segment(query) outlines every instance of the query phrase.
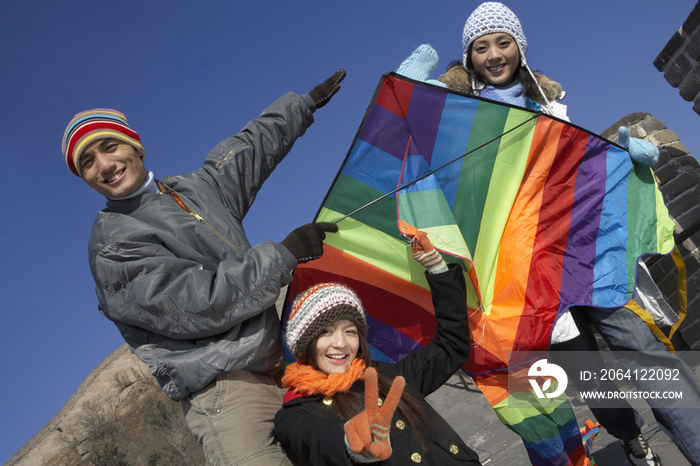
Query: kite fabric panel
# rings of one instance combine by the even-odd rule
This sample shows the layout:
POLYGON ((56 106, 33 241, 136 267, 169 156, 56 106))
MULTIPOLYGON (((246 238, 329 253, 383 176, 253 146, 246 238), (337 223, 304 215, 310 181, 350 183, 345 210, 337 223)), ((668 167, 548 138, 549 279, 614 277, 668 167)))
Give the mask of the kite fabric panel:
POLYGON ((461 264, 467 278, 472 349, 464 370, 471 375, 504 424, 521 435, 533 465, 588 465, 574 415, 565 397, 542 407, 534 397, 529 382, 508 388, 508 375, 522 372, 522 367, 509 367, 510 352, 548 351, 553 323, 569 306, 584 305, 614 308, 624 306, 634 295, 637 259, 646 254, 668 254, 673 248, 673 227, 651 169, 632 162, 626 150, 574 125, 530 110, 473 97, 389 73, 383 76, 346 158, 314 221, 338 222, 339 232, 327 235, 322 258, 298 266, 288 291, 283 327, 294 296, 317 283, 333 281, 352 286, 364 304, 368 322, 368 342, 374 360, 397 361, 434 338, 434 312, 424 269, 412 257, 409 241, 401 232, 406 223, 426 232, 447 262, 461 264), (507 404, 514 399, 530 401, 530 409, 510 409, 507 404))
POLYGON ((396 361, 432 339, 435 325, 430 294, 422 267, 412 259, 409 243, 398 228, 402 220, 424 231, 448 262, 460 262, 468 276, 472 353, 464 369, 472 375, 507 369, 509 351, 548 350, 551 330, 558 315, 574 304, 615 308, 624 305, 634 294, 637 259, 646 254, 665 254, 673 249, 672 224, 650 168, 632 162, 626 150, 561 120, 520 108, 460 94, 390 73, 383 76, 347 156, 315 220, 338 222, 339 232, 327 236, 324 257, 296 268, 288 299, 319 281, 338 281, 352 286, 364 302, 371 320, 369 341, 379 360, 396 361))

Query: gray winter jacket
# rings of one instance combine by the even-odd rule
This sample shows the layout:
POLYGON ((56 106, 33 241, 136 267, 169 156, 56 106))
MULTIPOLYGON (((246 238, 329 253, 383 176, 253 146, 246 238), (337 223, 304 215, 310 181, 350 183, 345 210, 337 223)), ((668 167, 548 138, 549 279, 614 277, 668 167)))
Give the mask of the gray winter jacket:
POLYGON ((264 181, 313 121, 312 110, 301 96, 290 92, 269 106, 260 117, 249 122, 240 133, 218 144, 208 155, 202 168, 193 172, 161 179, 167 190, 151 197, 108 203, 108 208, 98 214, 89 239, 89 258, 101 312, 115 323, 133 352, 146 363, 168 397, 178 400, 202 389, 223 372, 243 369, 262 374, 271 374, 277 371, 283 360, 278 316, 274 307, 281 287, 292 281, 290 263, 271 240, 251 247, 242 226, 242 221, 264 181), (176 193, 192 214, 177 203, 172 191, 176 193))

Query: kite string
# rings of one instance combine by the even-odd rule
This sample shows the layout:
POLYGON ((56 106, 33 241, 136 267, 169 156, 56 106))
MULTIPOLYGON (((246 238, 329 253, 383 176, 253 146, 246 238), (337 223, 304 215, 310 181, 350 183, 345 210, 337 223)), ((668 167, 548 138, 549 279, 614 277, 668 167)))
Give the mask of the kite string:
MULTIPOLYGON (((402 164, 397 183, 397 189, 400 189, 403 177, 404 172, 408 158, 411 144, 412 140, 412 135, 409 135, 404 155, 402 164)), ((402 234, 407 235, 402 230, 400 226, 400 204, 399 195, 396 198, 396 210, 397 226, 402 234)), ((418 237, 413 236, 412 241, 418 237)), ((337 223, 341 220, 339 220, 335 223, 337 223)))
MULTIPOLYGON (((471 347, 474 348, 479 347, 484 338, 486 330, 486 325, 481 325, 482 331, 480 337, 479 335, 478 341, 471 341, 471 347)), ((479 304, 478 308, 471 312, 468 317, 471 321, 471 317, 478 313, 484 314, 484 307, 483 300, 479 298, 479 304)), ((479 295, 484 296, 485 290, 480 281, 477 281, 477 286, 478 284, 480 290, 484 292, 479 295)), ((488 319, 488 316, 484 316, 484 318, 488 319)))
POLYGON ((535 113, 532 117, 473 149, 454 159, 411 181, 371 201, 349 213, 334 222, 336 224, 381 200, 411 185, 416 183, 451 164, 466 157, 475 152, 492 143, 540 116, 542 113, 541 111, 535 113))

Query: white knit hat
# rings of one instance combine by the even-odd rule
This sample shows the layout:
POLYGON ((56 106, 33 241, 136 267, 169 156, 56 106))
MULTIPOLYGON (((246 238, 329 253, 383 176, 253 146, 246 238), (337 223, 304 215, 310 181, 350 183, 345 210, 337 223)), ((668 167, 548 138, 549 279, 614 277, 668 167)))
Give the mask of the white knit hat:
MULTIPOLYGON (((462 40, 463 46, 463 67, 470 72, 474 72, 468 65, 468 54, 469 48, 474 41, 483 35, 502 32, 511 35, 515 40, 520 52, 520 65, 526 69, 536 85, 543 99, 544 105, 549 108, 550 103, 533 72, 528 65, 525 57, 527 50, 527 42, 520 22, 516 15, 506 6, 498 2, 484 2, 474 10, 465 23, 462 40)), ((477 80, 474 73, 470 73, 470 80, 473 90, 477 95, 486 85, 477 80)))
POLYGON ((467 62, 467 58, 469 47, 475 40, 484 35, 498 32, 507 33, 514 38, 519 48, 521 59, 521 66, 526 66, 525 56, 527 49, 527 42, 522 29, 521 23, 515 14, 507 7, 501 3, 497 2, 484 2, 474 10, 467 20, 464 27, 462 40, 463 46, 463 66, 469 71, 473 71, 468 68, 467 62))

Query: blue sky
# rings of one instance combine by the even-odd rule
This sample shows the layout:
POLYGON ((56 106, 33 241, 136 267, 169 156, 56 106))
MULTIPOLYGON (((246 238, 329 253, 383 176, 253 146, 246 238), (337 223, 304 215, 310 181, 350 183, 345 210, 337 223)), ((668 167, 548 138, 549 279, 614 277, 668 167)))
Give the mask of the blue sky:
MULTIPOLYGON (((5 462, 60 409, 91 370, 123 342, 114 325, 99 314, 87 260, 87 240, 96 212, 104 206, 104 199, 67 170, 59 148, 65 126, 75 113, 98 106, 121 110, 141 136, 146 152, 146 165, 158 178, 197 169, 212 146, 239 130, 277 97, 290 90, 304 93, 342 67, 348 74, 339 94, 315 115, 317 120, 267 182, 245 222, 251 243, 282 239, 293 229, 312 220, 350 145, 382 73, 393 70, 421 43, 431 43, 441 56, 436 78, 452 60, 461 58, 461 35, 465 19, 480 1, 267 1, 203 1, 1 0, 0 5, 0 149, 3 165, 0 187, 2 201, 0 279, 2 325, 0 329, 0 396, 5 402, 0 430, 0 462, 5 462)), ((520 17, 529 46, 528 63, 564 85, 571 122, 598 133, 632 112, 648 112, 675 131, 692 154, 700 154, 699 117, 651 64, 696 4, 693 0, 564 2, 560 0, 512 1, 506 3, 520 17)))

